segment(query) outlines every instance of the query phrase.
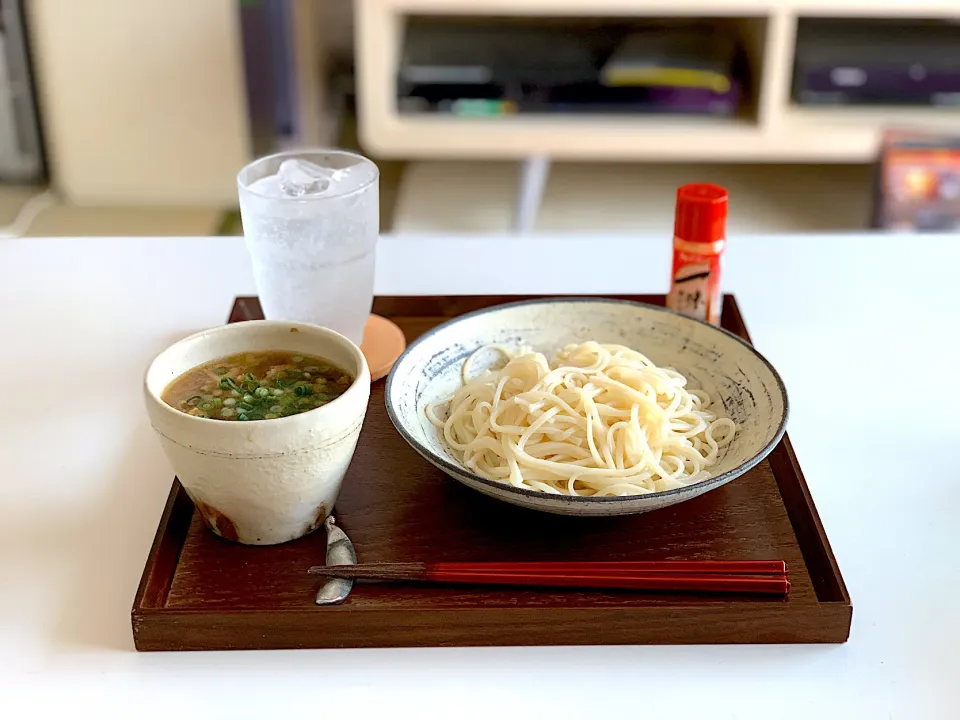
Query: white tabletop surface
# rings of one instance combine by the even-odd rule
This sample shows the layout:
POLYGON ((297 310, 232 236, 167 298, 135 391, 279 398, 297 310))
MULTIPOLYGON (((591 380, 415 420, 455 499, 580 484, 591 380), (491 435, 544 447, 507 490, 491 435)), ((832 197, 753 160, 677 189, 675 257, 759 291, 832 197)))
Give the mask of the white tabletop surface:
MULTIPOLYGON (((255 291, 241 238, 0 239, 0 586, 0 716, 14 718, 90 710, 93 717, 365 717, 377 709, 392 717, 660 717, 705 719, 806 717, 889 718, 960 718, 960 410, 960 236, 810 236, 734 238, 729 246, 724 288, 736 293, 756 346, 779 368, 789 389, 792 409, 789 431, 855 604, 851 641, 835 646, 593 647, 303 651, 136 654, 128 614, 172 474, 147 422, 141 399, 141 373, 152 356, 179 337, 224 321, 234 296, 255 291)), ((378 253, 377 292, 386 294, 663 292, 668 279, 669 238, 571 237, 384 238, 378 253)))

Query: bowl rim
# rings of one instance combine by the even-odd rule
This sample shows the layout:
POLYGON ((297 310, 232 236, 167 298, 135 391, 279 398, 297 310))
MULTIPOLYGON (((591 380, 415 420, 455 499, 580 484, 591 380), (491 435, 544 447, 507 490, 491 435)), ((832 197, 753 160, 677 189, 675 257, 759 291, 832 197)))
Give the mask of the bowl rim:
MULTIPOLYGON (((219 325, 196 332, 169 345, 154 356, 143 372, 142 385, 143 391, 149 402, 167 417, 174 418, 176 422, 203 423, 212 428, 221 428, 225 432, 238 432, 237 428, 249 428, 255 423, 269 423, 271 428, 284 427, 304 420, 308 415, 310 420, 331 414, 330 406, 349 395, 355 395, 362 379, 370 376, 364 355, 358 346, 346 337, 328 328, 298 321, 272 320, 262 319, 219 325), (266 420, 255 420, 244 422, 226 422, 221 419, 200 417, 187 414, 171 406, 162 399, 162 389, 158 394, 150 385, 149 379, 155 365, 166 355, 184 346, 222 334, 247 334, 259 328, 275 329, 293 328, 316 337, 320 337, 347 348, 358 362, 359 371, 343 393, 324 405, 294 415, 266 420)), ((345 405, 342 401, 335 407, 334 412, 345 405)), ((214 357, 203 362, 210 362, 219 358, 214 357)))
POLYGON ((784 382, 775 368, 753 345, 726 329, 661 306, 626 299, 589 296, 563 296, 552 298, 535 298, 504 303, 464 313, 435 326, 412 342, 396 361, 388 377, 385 392, 385 403, 388 415, 396 430, 417 452, 448 473, 468 475, 472 480, 493 488, 544 501, 559 501, 563 503, 618 503, 656 500, 683 495, 695 491, 699 494, 730 481, 752 469, 768 456, 783 438, 789 414, 789 400, 784 382), (675 316, 724 334, 738 342, 757 357, 773 375, 783 400, 783 415, 776 431, 767 444, 749 460, 719 475, 679 488, 638 495, 593 497, 544 493, 540 491, 518 487, 481 476, 462 465, 454 463, 435 452, 407 432, 393 405, 394 385, 397 369, 414 349, 434 335, 461 321, 497 311, 531 305, 545 305, 558 303, 594 303, 627 305, 675 316))

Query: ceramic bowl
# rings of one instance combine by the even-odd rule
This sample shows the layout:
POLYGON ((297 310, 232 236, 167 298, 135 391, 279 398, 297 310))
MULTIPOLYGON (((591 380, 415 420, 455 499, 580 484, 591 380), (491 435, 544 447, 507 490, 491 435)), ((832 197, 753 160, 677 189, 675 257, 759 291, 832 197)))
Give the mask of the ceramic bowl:
MULTIPOLYGON (((641 513, 683 502, 722 486, 751 469, 772 451, 784 433, 788 407, 785 388, 775 369, 748 344, 727 331, 661 308, 628 301, 581 298, 567 298, 511 303, 467 314, 434 328, 411 345, 394 366, 386 390, 387 413, 402 436, 422 456, 455 479, 476 490, 509 503, 551 513, 584 516, 608 516, 641 513), (724 411, 738 426, 734 440, 723 450, 711 478, 682 488, 636 496, 594 498, 548 494, 486 479, 465 468, 425 415, 425 406, 449 396, 460 386, 460 369, 465 359, 482 345, 531 346, 549 356, 567 344, 589 340, 621 344, 644 353, 657 365, 674 367, 687 377, 691 387, 703 389, 724 405, 724 411)), ((483 367, 483 357, 477 356, 471 375, 483 367)))
POLYGON ((275 321, 251 321, 224 326, 198 333, 175 344, 156 357, 145 374, 144 387, 148 415, 174 471, 210 529, 224 538, 246 544, 269 545, 293 540, 319 528, 332 509, 357 442, 370 394, 370 376, 364 356, 355 344, 334 331, 302 323, 275 321), (319 408, 288 417, 261 421, 235 422, 200 418, 182 413, 161 401, 161 392, 174 378, 202 363, 243 351, 280 350, 319 356, 334 363, 355 377, 355 381, 340 397, 319 408))

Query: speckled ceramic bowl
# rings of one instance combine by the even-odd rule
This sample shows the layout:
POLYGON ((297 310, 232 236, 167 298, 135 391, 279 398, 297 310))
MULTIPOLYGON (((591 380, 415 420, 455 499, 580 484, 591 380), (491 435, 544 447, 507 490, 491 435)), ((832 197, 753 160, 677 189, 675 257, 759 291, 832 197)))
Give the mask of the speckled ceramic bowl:
POLYGON ((435 328, 412 344, 396 363, 387 383, 386 403, 389 416, 402 436, 426 459, 457 480, 485 494, 516 505, 552 513, 585 516, 607 516, 640 513, 680 503, 724 485, 752 468, 771 452, 784 433, 788 410, 785 387, 773 367, 754 349, 731 333, 658 307, 608 299, 566 298, 511 303, 464 315, 435 328), (723 403, 726 413, 739 427, 733 441, 721 451, 720 463, 712 468, 713 478, 681 488, 638 496, 590 498, 547 494, 486 479, 466 469, 425 416, 424 406, 449 396, 460 386, 460 366, 471 352, 486 344, 529 345, 549 356, 564 345, 588 340, 622 344, 642 352, 658 365, 674 367, 687 377, 692 387, 701 388, 723 403))
POLYGON ((328 329, 302 323, 264 320, 230 324, 198 333, 178 342, 154 358, 143 379, 146 407, 153 427, 176 474, 209 528, 218 535, 245 544, 267 545, 287 542, 319 528, 334 506, 345 473, 352 458, 368 403, 370 388, 369 370, 361 350, 346 338, 328 329), (166 404, 160 397, 165 387, 179 375, 204 362, 241 352, 279 350, 318 356, 334 363, 357 378, 342 395, 322 407, 282 418, 244 422, 230 422, 187 415, 166 404))

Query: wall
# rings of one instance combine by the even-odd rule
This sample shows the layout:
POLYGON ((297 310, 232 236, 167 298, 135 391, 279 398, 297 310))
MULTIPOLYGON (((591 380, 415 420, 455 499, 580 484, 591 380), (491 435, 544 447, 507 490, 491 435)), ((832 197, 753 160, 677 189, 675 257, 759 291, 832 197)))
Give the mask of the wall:
POLYGON ((240 39, 236 0, 32 0, 27 7, 41 113, 54 186, 72 202, 92 204, 143 204, 231 206, 236 204, 235 174, 250 157, 240 39))

